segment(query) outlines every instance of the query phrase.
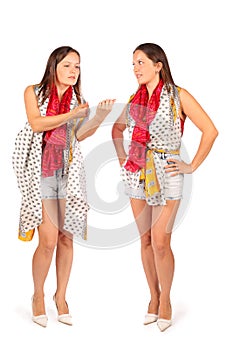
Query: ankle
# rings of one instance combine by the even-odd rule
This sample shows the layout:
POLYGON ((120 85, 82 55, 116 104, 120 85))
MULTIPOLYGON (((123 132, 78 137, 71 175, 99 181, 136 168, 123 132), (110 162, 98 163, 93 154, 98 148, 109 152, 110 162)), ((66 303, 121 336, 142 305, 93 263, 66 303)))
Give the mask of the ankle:
POLYGON ((59 302, 63 302, 67 299, 66 298, 64 293, 60 293, 56 292, 54 295, 54 297, 53 297, 56 302, 61 303, 59 302))
POLYGON ((159 296, 151 296, 151 299, 148 306, 148 313, 151 313, 158 314, 159 306, 159 296))
POLYGON ((170 294, 166 294, 162 292, 161 293, 159 298, 160 302, 160 303, 169 305, 171 304, 170 299, 170 294))
POLYGON ((60 299, 56 297, 56 293, 53 298, 59 315, 62 314, 68 314, 69 312, 68 304, 67 303, 64 297, 63 297, 60 299))
POLYGON ((172 313, 172 309, 170 299, 171 298, 167 297, 165 298, 160 298, 159 313, 159 318, 168 319, 168 320, 171 319, 172 313))
POLYGON ((33 315, 36 316, 40 315, 45 314, 45 310, 44 297, 42 296, 33 295, 32 298, 32 307, 33 315))
POLYGON ((39 292, 38 294, 38 292, 34 292, 33 297, 32 295, 32 300, 35 301, 45 300, 44 299, 44 293, 43 292, 39 292))

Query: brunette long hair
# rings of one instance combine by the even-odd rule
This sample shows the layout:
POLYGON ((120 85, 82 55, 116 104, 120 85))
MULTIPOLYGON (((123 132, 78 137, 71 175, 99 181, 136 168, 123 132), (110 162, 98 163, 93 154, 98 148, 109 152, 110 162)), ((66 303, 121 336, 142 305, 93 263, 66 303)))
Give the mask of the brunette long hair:
POLYGON ((159 45, 152 43, 145 43, 138 46, 137 46, 133 53, 138 50, 143 51, 146 56, 155 63, 161 62, 163 66, 160 72, 160 77, 168 88, 168 84, 175 84, 171 73, 167 57, 164 51, 159 45))
MULTIPOLYGON (((62 61, 70 52, 72 52, 76 53, 79 57, 80 59, 80 55, 79 52, 71 47, 67 46, 61 46, 63 47, 59 47, 52 52, 49 57, 47 63, 44 75, 41 81, 38 85, 39 89, 39 96, 41 99, 41 104, 43 104, 46 99, 50 94, 51 90, 51 88, 56 82, 56 70, 58 63, 62 61)), ((81 73, 80 71, 78 79, 76 83, 73 87, 77 97, 79 104, 81 101, 81 73)))

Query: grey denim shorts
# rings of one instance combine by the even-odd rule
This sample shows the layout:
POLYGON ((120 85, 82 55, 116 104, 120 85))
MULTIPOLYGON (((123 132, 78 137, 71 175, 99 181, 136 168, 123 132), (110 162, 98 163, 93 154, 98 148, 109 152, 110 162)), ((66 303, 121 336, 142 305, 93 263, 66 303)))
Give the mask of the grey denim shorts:
POLYGON ((62 169, 58 169, 60 170, 56 170, 54 175, 49 177, 41 177, 41 195, 42 199, 62 199, 66 198, 66 194, 68 178, 68 175, 63 175, 63 173, 62 169))

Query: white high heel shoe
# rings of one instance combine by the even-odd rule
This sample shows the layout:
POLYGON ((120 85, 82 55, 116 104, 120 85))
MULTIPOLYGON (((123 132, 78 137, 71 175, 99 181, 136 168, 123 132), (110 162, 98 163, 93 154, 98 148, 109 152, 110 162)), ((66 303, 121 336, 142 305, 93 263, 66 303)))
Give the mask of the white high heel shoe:
MULTIPOLYGON (((73 325, 72 320, 72 316, 69 314, 62 314, 60 315, 58 314, 57 320, 62 323, 66 324, 67 325, 71 325, 69 326, 73 325)), ((53 298, 53 299, 55 303, 57 310, 58 312, 57 302, 56 304, 55 294, 53 298)))
MULTIPOLYGON (((32 321, 41 326, 45 328, 46 327, 47 327, 48 318, 46 314, 42 314, 37 316, 32 315, 32 321)), ((32 304, 33 302, 33 295, 32 297, 32 304)))
POLYGON ((161 318, 158 318, 157 323, 157 325, 161 332, 165 331, 168 328, 172 325, 172 321, 171 319, 169 320, 161 318))
POLYGON ((147 313, 145 316, 144 323, 144 325, 148 325, 148 324, 156 322, 158 319, 158 315, 156 314, 151 313, 147 313))
POLYGON ((69 314, 60 314, 62 315, 58 315, 58 321, 67 325, 71 325, 69 326, 73 325, 72 320, 72 316, 69 314))
POLYGON ((35 316, 33 314, 32 319, 32 321, 41 326, 45 328, 46 326, 47 328, 47 324, 48 318, 45 314, 41 315, 35 316))

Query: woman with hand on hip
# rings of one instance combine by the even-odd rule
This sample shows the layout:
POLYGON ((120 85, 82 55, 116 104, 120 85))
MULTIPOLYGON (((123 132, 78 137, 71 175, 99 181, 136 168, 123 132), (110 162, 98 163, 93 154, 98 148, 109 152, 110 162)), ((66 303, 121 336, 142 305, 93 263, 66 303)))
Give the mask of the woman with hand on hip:
POLYGON ((112 134, 114 143, 121 167, 121 173, 126 193, 130 198, 131 206, 140 235, 141 241, 141 252, 142 262, 150 291, 151 297, 144 324, 156 322, 162 332, 172 324, 172 310, 170 300, 170 294, 174 271, 174 257, 170 245, 173 226, 182 195, 184 174, 192 174, 206 158, 218 133, 213 123, 207 114, 189 92, 175 85, 170 70, 166 54, 160 46, 152 43, 146 43, 138 46, 133 53, 133 59, 134 73, 139 84, 137 91, 130 99, 127 105, 113 127, 112 134), (198 149, 191 163, 187 164, 180 157, 181 140, 186 116, 190 119, 202 134, 198 149), (130 143, 128 156, 123 145, 124 137, 123 132, 128 127, 130 143))
POLYGON ((73 324, 66 300, 66 292, 72 265, 73 253, 73 238, 79 236, 86 240, 86 220, 88 208, 86 196, 86 187, 82 153, 78 142, 92 135, 111 110, 115 100, 106 100, 98 104, 96 114, 92 119, 88 120, 89 109, 81 94, 80 54, 74 49, 68 46, 63 46, 54 50, 49 57, 43 78, 40 83, 26 88, 25 93, 25 104, 28 121, 25 127, 17 136, 13 159, 13 166, 17 176, 18 183, 22 196, 22 201, 20 213, 19 238, 27 242, 32 239, 35 229, 38 228, 39 242, 33 257, 32 268, 34 287, 34 293, 32 299, 32 320, 43 327, 47 327, 47 318, 44 300, 44 285, 51 263, 54 251, 56 248, 56 268, 57 286, 54 298, 58 314, 58 321, 69 325, 73 324))

